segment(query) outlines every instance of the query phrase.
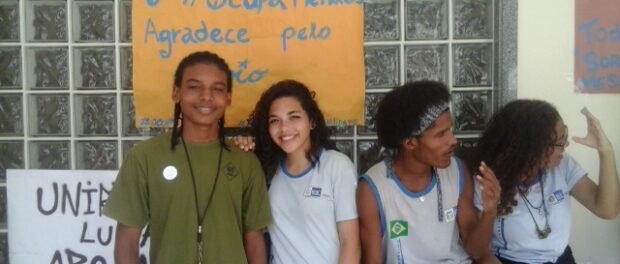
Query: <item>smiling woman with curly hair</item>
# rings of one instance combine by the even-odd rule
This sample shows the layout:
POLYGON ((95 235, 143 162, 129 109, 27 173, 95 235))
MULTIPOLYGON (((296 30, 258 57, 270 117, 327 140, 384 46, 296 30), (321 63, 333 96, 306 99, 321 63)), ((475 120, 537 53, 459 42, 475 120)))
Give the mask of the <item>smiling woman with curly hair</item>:
POLYGON ((283 80, 272 85, 261 96, 250 118, 252 133, 256 138, 256 153, 270 183, 269 196, 273 222, 269 227, 271 242, 270 263, 359 263, 360 253, 358 219, 355 201, 355 193, 357 177, 353 164, 346 155, 334 150, 334 143, 329 138, 329 131, 322 113, 315 98, 315 93, 302 83, 294 80, 283 80))

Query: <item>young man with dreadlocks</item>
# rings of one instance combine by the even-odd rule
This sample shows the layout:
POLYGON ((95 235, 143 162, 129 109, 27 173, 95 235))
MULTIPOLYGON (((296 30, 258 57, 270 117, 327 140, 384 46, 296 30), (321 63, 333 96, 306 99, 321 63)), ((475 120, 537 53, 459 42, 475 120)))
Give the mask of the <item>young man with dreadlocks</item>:
POLYGON ((360 220, 360 231, 363 263, 471 263, 471 258, 478 259, 489 256, 489 242, 492 232, 491 228, 496 215, 496 207, 500 192, 499 184, 491 170, 483 163, 478 164, 480 174, 475 176, 483 188, 483 209, 478 213, 473 204, 473 180, 462 162, 453 156, 457 141, 452 132, 452 121, 449 110, 449 92, 443 83, 431 81, 418 81, 395 88, 383 98, 376 114, 378 138, 383 146, 393 151, 394 155, 376 164, 363 175, 358 186, 357 203, 360 220))
POLYGON ((181 61, 175 73, 172 97, 174 103, 174 125, 172 131, 140 143, 130 150, 121 168, 104 209, 104 214, 118 221, 115 244, 115 263, 138 263, 138 245, 141 229, 148 224, 151 236, 150 247, 150 263, 266 263, 266 255, 262 231, 271 222, 265 181, 259 161, 254 155, 229 146, 224 139, 223 130, 225 109, 230 105, 232 94, 232 77, 230 69, 224 60, 215 54, 206 51, 191 54, 181 61))

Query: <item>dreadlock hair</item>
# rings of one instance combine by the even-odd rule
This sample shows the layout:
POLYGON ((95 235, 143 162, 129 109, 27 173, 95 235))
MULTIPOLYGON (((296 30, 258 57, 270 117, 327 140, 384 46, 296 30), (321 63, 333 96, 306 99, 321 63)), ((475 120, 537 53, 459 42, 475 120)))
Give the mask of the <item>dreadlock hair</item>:
POLYGON ((555 131, 556 124, 561 118, 555 107, 545 101, 537 100, 522 100, 511 101, 501 109, 492 117, 480 139, 477 148, 472 154, 469 166, 472 170, 472 175, 476 174, 481 161, 485 162, 494 172, 500 183, 502 191, 497 209, 499 215, 511 214, 513 206, 517 205, 516 196, 518 185, 522 183, 526 176, 530 176, 539 172, 547 164, 550 148, 559 137, 555 131))
POLYGON ((407 83, 394 89, 386 94, 380 102, 375 116, 378 139, 381 145, 390 150, 393 155, 398 155, 398 151, 403 140, 411 136, 412 131, 417 131, 420 127, 420 123, 423 116, 429 107, 450 101, 450 95, 447 88, 443 83, 435 81, 417 81, 407 83))
MULTIPOLYGON (((174 89, 180 89, 182 84, 183 75, 186 68, 200 64, 204 64, 216 66, 217 68, 226 73, 227 81, 227 91, 232 94, 232 73, 228 65, 225 60, 214 53, 207 51, 200 51, 191 54, 182 59, 175 72, 174 79, 174 89)), ((171 135, 171 149, 174 150, 183 131, 182 120, 182 110, 179 103, 175 103, 174 108, 174 120, 171 135)), ((218 123, 218 135, 220 143, 226 150, 230 150, 225 141, 224 129, 225 120, 223 116, 218 123)))
POLYGON ((288 97, 292 97, 298 100, 301 106, 308 116, 311 123, 314 127, 310 132, 310 148, 306 153, 306 157, 314 164, 317 160, 316 154, 321 147, 327 149, 335 149, 335 144, 330 138, 330 132, 327 126, 323 115, 314 98, 316 93, 310 91, 305 85, 297 81, 291 80, 285 80, 274 84, 262 94, 249 118, 249 122, 251 126, 251 131, 255 138, 256 147, 255 152, 259 159, 268 181, 271 179, 276 172, 279 162, 285 158, 286 154, 282 149, 278 147, 272 139, 269 132, 269 113, 272 103, 279 98, 288 97))

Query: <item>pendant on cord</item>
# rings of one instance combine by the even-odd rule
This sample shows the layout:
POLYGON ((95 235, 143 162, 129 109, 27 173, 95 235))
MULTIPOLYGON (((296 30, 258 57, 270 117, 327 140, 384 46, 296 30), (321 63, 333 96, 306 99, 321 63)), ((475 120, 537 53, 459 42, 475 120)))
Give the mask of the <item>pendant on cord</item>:
POLYGON ((539 239, 543 239, 547 238, 549 234, 550 234, 552 230, 551 230, 550 226, 547 225, 543 230, 538 229, 538 227, 536 227, 536 229, 538 236, 539 239))

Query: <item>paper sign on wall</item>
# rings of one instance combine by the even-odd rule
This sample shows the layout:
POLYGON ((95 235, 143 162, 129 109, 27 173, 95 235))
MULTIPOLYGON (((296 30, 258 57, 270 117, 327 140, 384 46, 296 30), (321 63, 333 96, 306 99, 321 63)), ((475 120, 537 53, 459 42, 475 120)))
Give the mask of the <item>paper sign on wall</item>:
MULTIPOLYGON (((102 215, 101 210, 107 198, 117 173, 116 171, 101 171, 27 170, 7 170, 7 177, 9 256, 10 262, 15 264, 46 263, 54 264, 67 263, 95 263, 99 264, 114 263, 113 253, 116 221, 102 215)), ((142 263, 148 263, 148 251, 149 245, 148 240, 140 242, 140 256, 142 263)), ((141 235, 141 240, 148 238, 141 235)))
POLYGON ((587 93, 620 93, 620 3, 616 0, 575 0, 575 86, 576 92, 587 93))
POLYGON ((248 116, 262 92, 272 84, 283 79, 294 79, 302 82, 317 93, 317 99, 328 120, 363 123, 364 88, 363 13, 361 0, 141 0, 132 2, 133 66, 133 85, 136 110, 136 122, 138 126, 170 126, 173 107, 171 98, 173 75, 179 60, 194 51, 207 50, 217 53, 227 61, 233 72, 234 81, 232 106, 227 109, 226 126, 239 126, 248 116))

